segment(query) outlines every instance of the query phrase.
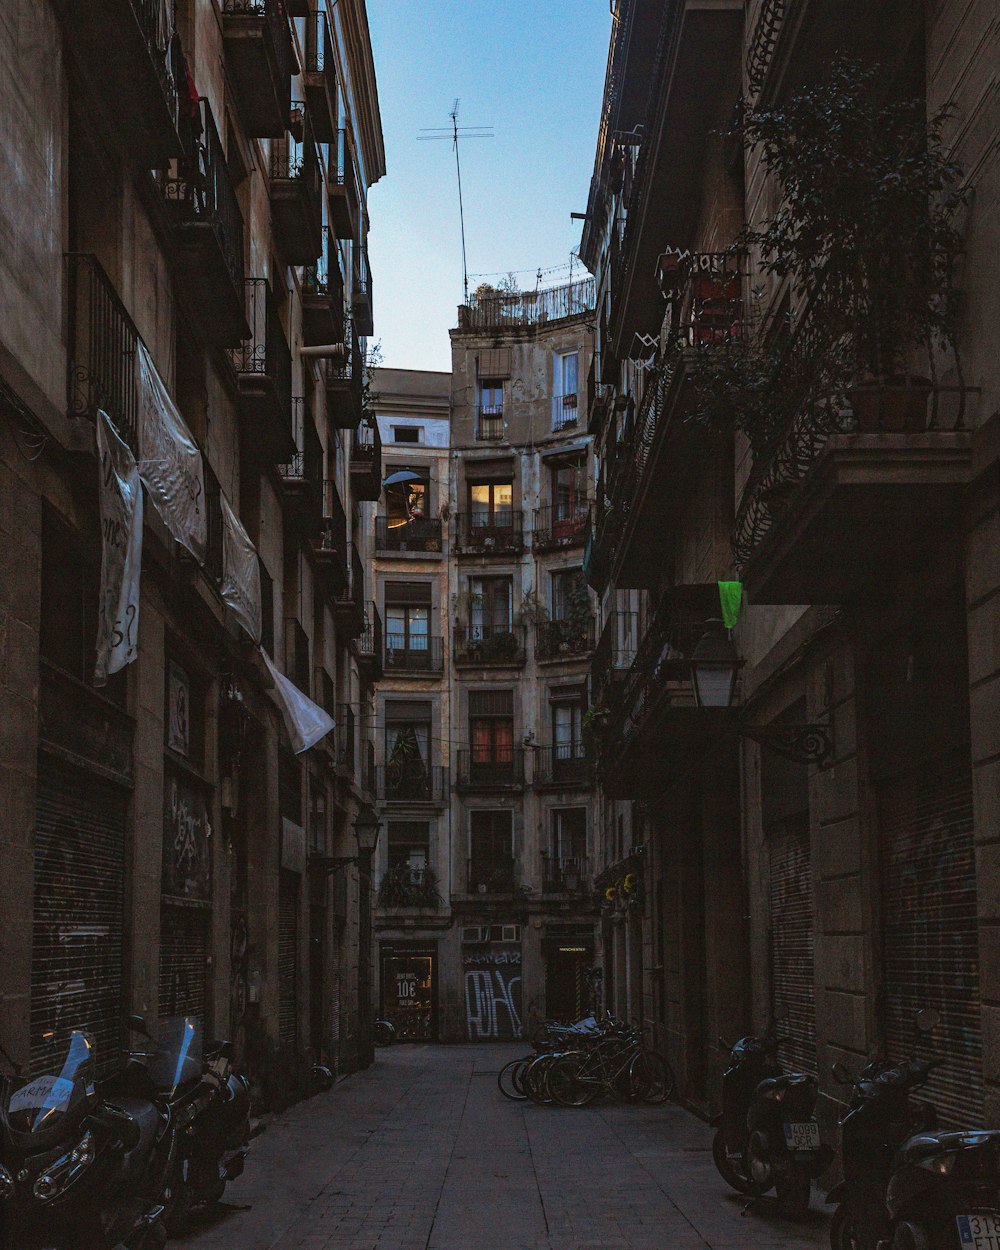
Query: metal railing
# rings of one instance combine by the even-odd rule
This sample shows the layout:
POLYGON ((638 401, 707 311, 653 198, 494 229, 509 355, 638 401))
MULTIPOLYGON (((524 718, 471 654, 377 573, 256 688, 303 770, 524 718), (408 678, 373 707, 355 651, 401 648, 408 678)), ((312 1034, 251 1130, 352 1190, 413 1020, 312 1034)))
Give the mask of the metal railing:
POLYGON ((317 218, 321 217, 322 179, 315 136, 306 105, 300 101, 292 101, 292 115, 301 114, 301 139, 290 131, 282 138, 270 140, 270 175, 272 180, 295 182, 301 189, 301 193, 311 202, 317 218))
POLYGON ((592 276, 581 280, 542 290, 506 292, 492 289, 459 308, 459 328, 463 330, 486 329, 501 327, 530 326, 591 312, 595 305, 595 283, 592 276))
POLYGON ((291 392, 292 370, 291 353, 268 280, 264 278, 250 278, 245 280, 247 299, 247 317, 251 331, 250 336, 239 347, 230 349, 229 353, 234 369, 240 374, 265 376, 272 379, 283 422, 291 426, 292 412, 291 392))
POLYGON ((223 15, 236 17, 265 18, 269 29, 275 57, 276 78, 280 83, 290 79, 295 69, 295 53, 284 0, 222 0, 223 15))
POLYGON ((552 396, 552 425, 555 432, 574 427, 578 424, 580 416, 579 397, 575 393, 571 395, 552 396))
POLYGON ((759 93, 767 77, 783 23, 786 5, 786 0, 762 0, 757 19, 749 44, 746 57, 746 78, 751 94, 755 95, 759 93))
POLYGON ((615 611, 609 615, 596 645, 591 668, 592 703, 597 707, 612 703, 627 671, 635 660, 638 644, 638 613, 634 611, 615 611))
POLYGON ((338 485, 335 479, 325 479, 323 483, 323 531, 317 545, 320 551, 327 553, 335 553, 341 566, 344 581, 347 577, 347 523, 346 514, 340 499, 338 485))
POLYGON ((99 411, 105 412, 122 438, 136 455, 140 404, 137 355, 140 335, 106 273, 95 256, 84 253, 70 253, 65 256, 69 318, 68 414, 95 420, 99 411))
POLYGON ((478 405, 476 411, 476 417, 475 436, 477 441, 502 441, 504 437, 504 419, 502 406, 486 406, 478 405))
POLYGON ((519 865, 512 856, 492 856, 470 857, 467 862, 467 892, 471 894, 514 894, 520 891, 519 865))
POLYGON ((421 760, 405 760, 397 762, 390 762, 378 767, 377 772, 378 779, 377 792, 379 799, 389 802, 445 804, 449 799, 449 775, 447 767, 426 764, 421 760))
POLYGON ((532 534, 532 544, 536 549, 564 547, 584 543, 591 509, 589 501, 585 500, 566 501, 536 509, 532 534))
POLYGON ((536 785, 564 785, 570 787, 577 787, 589 785, 591 781, 591 765, 581 742, 576 742, 536 748, 532 751, 533 763, 533 778, 536 785))
POLYGON ((383 552, 416 551, 436 553, 442 551, 442 521, 437 518, 416 517, 399 524, 393 522, 387 517, 381 516, 376 518, 376 550, 383 552))
POLYGON ((454 658, 456 663, 485 666, 500 665, 522 665, 525 661, 524 629, 513 625, 508 626, 474 625, 470 626, 456 626, 454 633, 454 658))
POLYGON ((170 72, 177 67, 168 64, 168 57, 163 50, 169 50, 171 35, 168 12, 161 0, 127 0, 145 41, 167 107, 172 117, 178 118, 178 92, 175 73, 170 72))
POLYGON ((382 446, 380 433, 376 421, 365 418, 353 433, 350 456, 352 469, 357 468, 363 472, 370 472, 377 475, 381 474, 382 446))
POLYGON ((542 889, 544 893, 590 894, 592 890, 589 860, 586 855, 551 855, 542 853, 542 889))
POLYGON ((572 658, 588 654, 594 647, 595 624, 593 616, 586 617, 558 618, 538 622, 536 626, 536 658, 541 661, 572 658))
POLYGON ((342 189, 353 228, 356 229, 359 200, 355 172, 348 131, 344 127, 337 130, 335 142, 330 145, 329 152, 328 179, 335 188, 342 189))
POLYGON ((355 739, 356 735, 356 717, 353 709, 348 703, 338 703, 336 707, 335 722, 335 735, 336 757, 339 766, 353 772, 356 755, 355 739))
POLYGON ((293 413, 293 435, 297 450, 290 461, 278 467, 280 476, 291 481, 304 481, 315 489, 317 500, 321 499, 323 487, 323 448, 312 417, 305 410, 305 400, 299 396, 292 399, 293 413))
POLYGON ((373 662, 380 666, 382 662, 383 632, 382 620, 377 605, 373 602, 367 602, 364 608, 364 623, 355 644, 356 651, 360 659, 373 662))
POLYGON ((331 96, 336 99, 336 69, 332 43, 326 12, 322 10, 309 10, 305 20, 305 73, 322 73, 326 75, 331 96))
POLYGON ((342 308, 344 295, 343 280, 338 253, 333 233, 328 226, 323 230, 324 246, 316 261, 303 267, 302 276, 302 284, 303 294, 329 298, 337 310, 342 308))
POLYGON ((385 636, 385 654, 384 667, 388 671, 439 673, 443 671, 443 638, 426 635, 410 635, 388 632, 385 636))
POLYGON ((524 786, 524 749, 519 747, 475 747, 459 750, 457 754, 459 786, 474 789, 480 788, 485 789, 519 787, 524 786))
POLYGON ((471 512, 459 514, 457 518, 458 545, 461 550, 483 554, 519 553, 523 546, 523 513, 516 509, 503 509, 490 512, 471 512))

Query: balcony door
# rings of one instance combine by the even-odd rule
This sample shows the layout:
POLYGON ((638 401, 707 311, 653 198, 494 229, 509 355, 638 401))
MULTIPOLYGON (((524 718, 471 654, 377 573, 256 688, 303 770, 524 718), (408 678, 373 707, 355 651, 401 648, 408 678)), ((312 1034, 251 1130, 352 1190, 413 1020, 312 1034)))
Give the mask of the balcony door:
POLYGON ((583 872, 587 854, 587 812, 586 807, 556 808, 552 813, 552 853, 563 874, 570 871, 583 872))
POLYGON ((557 537, 571 535, 586 504, 586 489, 583 476, 584 470, 582 461, 563 461, 552 466, 550 470, 550 493, 552 504, 552 523, 557 537))
POLYGON ((508 577, 488 577, 484 578, 471 578, 469 583, 470 597, 470 641, 477 641, 512 632, 513 621, 512 602, 512 579, 508 577))
POLYGON ((469 696, 471 757, 473 772, 488 771, 507 772, 512 768, 514 755, 513 691, 471 691, 469 696))
POLYGON ((513 482, 492 482, 469 483, 469 514, 471 530, 475 533, 491 530, 500 530, 509 531, 513 529, 513 482))
POLYGON ((575 699, 552 703, 552 739, 554 751, 554 762, 557 768, 562 764, 582 759, 584 755, 582 737, 582 703, 575 699))
POLYGON ((425 605, 386 603, 386 650, 407 654, 416 652, 417 659, 426 657, 429 647, 430 607, 425 605))
POLYGON ((430 773, 430 714, 419 705, 412 709, 387 703, 386 709, 385 752, 386 792, 387 798, 420 800, 426 798, 430 773))
POLYGON ((496 810, 474 810, 470 812, 470 859, 469 882, 471 892, 484 887, 484 892, 511 886, 513 880, 513 812, 509 809, 496 810))
POLYGON ((385 488, 387 526, 390 531, 401 530, 426 518, 429 514, 429 493, 430 489, 429 470, 426 466, 393 466, 387 466, 392 472, 407 471, 416 475, 414 480, 398 483, 385 488))

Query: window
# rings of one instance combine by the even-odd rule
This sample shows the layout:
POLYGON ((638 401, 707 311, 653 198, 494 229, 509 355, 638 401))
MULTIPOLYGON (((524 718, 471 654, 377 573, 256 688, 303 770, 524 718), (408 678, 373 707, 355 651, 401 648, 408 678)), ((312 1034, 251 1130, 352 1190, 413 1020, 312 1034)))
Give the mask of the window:
POLYGON ((479 384, 479 410, 481 415, 495 417, 503 415, 503 383, 499 380, 481 380, 479 384))
POLYGON ((395 651, 427 651, 429 646, 429 626, 430 610, 429 606, 407 605, 393 605, 386 603, 386 648, 395 651))
POLYGON ((470 522, 473 529, 509 529, 513 527, 513 482, 481 482, 469 484, 469 504, 470 522))
POLYGON ((390 871, 402 868, 408 869, 411 882, 415 884, 422 880, 428 865, 430 834, 428 822, 389 820, 388 825, 388 866, 390 871))
POLYGON ((402 443, 417 444, 422 441, 421 436, 422 432, 421 427, 413 426, 392 426, 393 441, 396 443, 402 443))
POLYGON ((586 490, 584 478, 584 460, 578 459, 573 461, 562 460, 550 467, 550 492, 552 504, 553 524, 558 537, 560 533, 568 535, 582 514, 586 518, 586 490))
POLYGON ((508 809, 498 810, 474 810, 470 812, 470 888, 474 890, 495 888, 502 889, 505 881, 513 882, 513 813, 508 809))
POLYGON ((552 855, 563 870, 583 867, 587 852, 587 816, 586 807, 554 809, 552 813, 552 855))
POLYGON ((469 697, 471 757, 472 766, 509 765, 513 764, 513 690, 495 691, 471 691, 469 697))
POLYGON ((487 638, 499 632, 511 632, 513 623, 512 604, 512 579, 508 577, 477 577, 469 579, 470 609, 470 636, 473 640, 487 638))
POLYGON ((386 798, 420 800, 427 800, 430 774, 431 712, 429 703, 408 702, 386 703, 385 756, 386 798))
POLYGON ((568 621, 581 614, 589 612, 589 598, 585 581, 580 567, 552 572, 550 578, 552 620, 568 621))
POLYGON ((386 488, 385 492, 388 523, 389 530, 405 527, 410 522, 427 516, 429 508, 429 469, 425 466, 387 466, 390 472, 410 472, 416 475, 414 480, 398 483, 386 488))
POLYGON ((310 775, 309 780, 309 841, 311 850, 319 854, 325 854, 326 850, 327 816, 326 793, 322 784, 310 775))
POLYGON ((554 702, 551 707, 552 729, 552 738, 555 763, 566 762, 583 758, 582 723, 582 704, 579 700, 554 702))
POLYGON ((572 352, 556 356, 554 366, 553 411, 553 428, 557 430, 576 424, 578 406, 577 397, 579 352, 572 352))

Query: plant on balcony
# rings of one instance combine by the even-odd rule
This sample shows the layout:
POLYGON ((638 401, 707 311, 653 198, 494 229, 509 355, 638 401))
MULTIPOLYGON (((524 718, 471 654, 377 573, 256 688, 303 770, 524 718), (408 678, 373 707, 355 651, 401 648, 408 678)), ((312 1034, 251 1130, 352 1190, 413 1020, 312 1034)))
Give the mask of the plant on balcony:
POLYGON ((442 902, 438 889, 438 880, 432 869, 426 867, 419 871, 414 869, 406 862, 389 867, 381 881, 378 894, 379 906, 387 909, 405 907, 438 908, 442 902))
MULTIPOLYGON (((944 151, 943 132, 951 110, 946 106, 927 119, 923 98, 899 98, 887 88, 885 69, 844 58, 835 62, 826 80, 796 93, 779 109, 747 110, 740 125, 745 144, 759 148, 764 169, 780 183, 782 198, 778 210, 758 226, 746 229, 741 246, 758 252, 765 273, 790 281, 796 300, 808 310, 812 330, 818 334, 808 357, 833 356, 840 362, 826 382, 827 391, 840 385, 863 427, 874 395, 877 425, 924 429, 928 391, 936 381, 942 352, 955 358, 953 272, 962 244, 955 217, 965 198, 960 169, 944 151), (906 391, 902 403, 885 404, 883 396, 906 391)), ((744 361, 743 390, 752 392, 755 360, 744 361)), ((754 417, 748 408, 742 422, 754 417)))
POLYGON ((383 357, 380 341, 373 344, 367 344, 364 350, 362 370, 362 415, 370 417, 371 421, 375 422, 375 410, 381 396, 374 390, 375 372, 382 365, 383 357))
POLYGON ((514 632, 503 631, 492 633, 480 639, 469 639, 469 653, 470 657, 487 662, 510 662, 517 659, 520 648, 518 637, 514 632))

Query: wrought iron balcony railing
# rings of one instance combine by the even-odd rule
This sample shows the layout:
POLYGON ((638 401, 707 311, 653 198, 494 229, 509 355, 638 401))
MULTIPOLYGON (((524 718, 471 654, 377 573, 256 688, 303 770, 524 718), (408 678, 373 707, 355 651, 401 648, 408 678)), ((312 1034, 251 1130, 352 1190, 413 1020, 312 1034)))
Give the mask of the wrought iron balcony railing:
POLYGON ((331 143, 336 137, 338 91, 334 53, 326 12, 321 9, 308 11, 305 16, 304 64, 304 84, 306 99, 314 123, 317 139, 322 143, 331 143))
POLYGON ((552 425, 555 432, 575 428, 580 421, 581 417, 578 394, 574 393, 570 395, 552 396, 552 425))
POLYGON ((590 615, 586 617, 548 620, 539 622, 536 627, 536 658, 541 661, 572 659, 590 654, 594 647, 594 619, 590 615))
POLYGON ((440 553, 442 549, 442 522, 439 518, 416 517, 404 522, 398 522, 391 518, 382 516, 376 518, 376 549, 382 553, 409 552, 440 553))
POLYGON ((525 661, 525 641, 523 628, 513 625, 505 626, 473 625, 469 626, 456 626, 454 633, 454 659, 457 664, 486 667, 499 666, 522 666, 525 661))
POLYGON ((592 768, 581 741, 536 748, 532 751, 533 763, 533 778, 535 785, 554 786, 564 786, 568 788, 586 787, 592 783, 592 768))
POLYGON ((475 436, 477 441, 486 441, 491 442, 502 441, 504 437, 504 419, 502 405, 478 406, 476 412, 476 419, 475 436))
POLYGON ((441 673, 443 669, 443 638, 426 635, 409 635, 387 632, 385 636, 385 661, 384 666, 386 671, 422 673, 441 673))
POLYGON ((245 128, 248 136, 279 138, 287 127, 290 103, 291 77, 298 69, 285 0, 222 0, 223 27, 228 73, 238 98, 245 128))
POLYGON ((595 648, 591 669, 591 700, 595 707, 610 706, 615 700, 625 676, 635 659, 639 640, 639 620, 637 611, 613 611, 608 617, 595 648))
POLYGON ((494 856, 471 856, 467 862, 467 892, 471 894, 495 895, 500 894, 517 894, 521 892, 519 864, 512 856, 494 856))
POLYGON ((444 805, 449 799, 449 773, 447 768, 439 765, 428 765, 420 760, 403 760, 378 766, 378 799, 388 802, 444 805))
POLYGON ((458 546, 461 553, 484 555, 506 555, 519 553, 523 548, 523 515, 519 509, 503 509, 490 512, 472 512, 459 514, 457 521, 458 546))
POLYGON ((438 889, 437 878, 430 868, 417 868, 406 861, 389 867, 382 879, 379 887, 378 900, 379 907, 386 910, 408 907, 430 908, 437 909, 443 904, 438 889))
POLYGON ((342 128, 337 130, 334 142, 330 145, 328 171, 330 217, 339 239, 346 240, 355 238, 359 222, 359 202, 353 155, 349 132, 342 128))
POLYGON ((354 248, 354 262, 352 304, 352 311, 357 327, 358 333, 363 336, 371 335, 374 329, 372 307, 372 281, 367 251, 367 247, 354 248))
POLYGON ((591 312, 595 303, 595 286, 593 277, 543 290, 504 292, 495 290, 478 296, 459 309, 459 329, 464 330, 486 330, 504 327, 526 327, 591 312))
POLYGON ((229 355, 237 374, 267 379, 273 386, 273 396, 284 424, 291 428, 292 406, 292 374, 291 353, 270 285, 266 278, 246 278, 247 317, 250 327, 250 335, 240 347, 231 349, 229 355))
POLYGON ((364 615, 361 630, 354 642, 355 653, 360 664, 369 666, 372 670, 371 676, 375 680, 381 677, 383 669, 383 629, 382 620, 377 605, 373 602, 367 602, 364 607, 364 615))
POLYGON ((542 889, 544 893, 560 893, 590 895, 592 891, 590 864, 587 855, 556 855, 542 854, 542 889))
POLYGON ((494 789, 521 788, 524 784, 524 749, 519 747, 500 747, 482 748, 475 747, 458 750, 458 787, 470 789, 494 789))
POLYGON ((588 500, 562 502, 537 509, 532 533, 532 545, 535 550, 556 549, 584 544, 591 508, 588 500))
POLYGON ((355 498, 376 501, 380 498, 382 490, 382 446, 380 433, 377 424, 373 419, 368 418, 363 420, 354 432, 351 443, 350 460, 350 469, 352 488, 355 498))

